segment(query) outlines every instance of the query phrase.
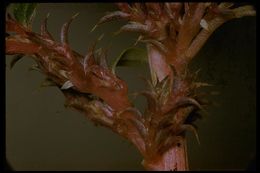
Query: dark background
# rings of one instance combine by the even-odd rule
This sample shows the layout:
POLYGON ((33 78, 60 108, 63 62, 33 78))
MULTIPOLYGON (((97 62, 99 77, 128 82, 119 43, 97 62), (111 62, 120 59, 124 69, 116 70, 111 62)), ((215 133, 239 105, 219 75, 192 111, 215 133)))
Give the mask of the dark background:
MULTIPOLYGON (((35 62, 27 57, 17 63, 14 69, 10 70, 9 65, 11 57, 7 55, 6 60, 6 157, 13 169, 18 170, 143 170, 141 165, 142 157, 130 143, 111 131, 102 127, 97 127, 78 112, 63 107, 64 98, 59 89, 53 87, 38 88, 45 77, 41 73, 34 71, 29 73, 28 68, 35 62)), ((188 132, 188 144, 189 164, 191 170, 241 170, 246 169, 255 156, 256 146, 256 22, 255 17, 246 17, 228 22, 217 29, 191 64, 191 70, 195 71, 200 68, 199 79, 215 85, 204 91, 219 91, 220 95, 208 96, 210 100, 217 102, 219 106, 212 106, 208 108, 209 115, 197 123, 199 127, 199 134, 201 145, 198 145, 194 136, 188 132)), ((54 36, 56 40, 60 39, 59 35, 61 26, 73 15, 79 11, 80 15, 72 23, 69 34, 69 40, 72 48, 82 54, 86 54, 87 49, 100 34, 105 33, 104 39, 99 43, 98 47, 104 47, 111 46, 109 53, 109 60, 118 56, 122 50, 132 45, 137 38, 137 34, 125 33, 113 37, 113 32, 117 31, 124 22, 113 22, 102 25, 92 33, 89 32, 98 20, 102 16, 108 11, 113 11, 115 8, 113 4, 81 3, 52 3, 39 4, 35 21, 33 27, 35 31, 39 33, 40 23, 49 11, 49 30, 54 36)), ((145 67, 127 68, 119 67, 117 73, 129 84, 130 92, 137 91, 145 88, 144 84, 138 76, 149 76, 149 69, 145 67)), ((146 99, 138 98, 136 104, 140 109, 144 109, 146 99)))

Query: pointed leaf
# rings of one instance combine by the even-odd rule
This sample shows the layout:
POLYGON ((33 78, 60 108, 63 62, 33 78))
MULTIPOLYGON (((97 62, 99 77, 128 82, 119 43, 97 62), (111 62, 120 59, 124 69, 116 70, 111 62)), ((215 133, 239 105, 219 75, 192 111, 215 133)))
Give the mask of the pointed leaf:
POLYGON ((167 53, 169 51, 167 49, 161 42, 154 39, 149 39, 145 40, 141 40, 141 42, 148 43, 149 43, 156 47, 163 53, 167 53))
POLYGON ((135 46, 142 40, 144 36, 142 35, 140 35, 137 39, 135 43, 134 42, 134 46, 135 46))
POLYGON ((112 72, 115 73, 115 70, 116 66, 138 66, 143 65, 147 63, 147 54, 146 50, 141 49, 137 48, 131 48, 133 47, 126 49, 121 53, 119 57, 116 58, 112 64, 112 72))
POLYGON ((59 74, 68 79, 69 77, 68 76, 68 72, 63 70, 59 70, 59 74))
POLYGON ((175 107, 179 107, 187 105, 192 105, 203 111, 203 112, 207 114, 206 110, 204 110, 204 109, 195 99, 188 97, 183 97, 181 98, 176 102, 175 107))
POLYGON ((233 6, 234 4, 235 3, 227 2, 224 2, 220 3, 218 7, 221 8, 226 8, 227 9, 233 6))
POLYGON ((121 11, 113 11, 115 12, 108 13, 108 14, 104 16, 99 20, 97 25, 99 25, 112 20, 117 19, 127 19, 130 15, 121 11))
POLYGON ((212 84, 201 82, 194 82, 193 84, 195 88, 206 87, 212 86, 212 84))
POLYGON ((151 30, 150 30, 149 26, 136 22, 131 22, 121 27, 120 30, 115 33, 116 35, 122 32, 136 32, 146 35, 144 34, 149 34, 151 30))
POLYGON ((64 23, 61 29, 61 43, 64 45, 68 44, 68 33, 70 25, 75 18, 80 14, 78 13, 76 13, 76 14, 72 16, 68 22, 64 23))
POLYGON ((209 27, 207 21, 205 19, 201 19, 200 24, 200 26, 206 30, 209 30, 209 27))
POLYGON ((13 14, 16 20, 20 23, 27 27, 31 25, 32 20, 35 15, 37 3, 17 3, 13 4, 13 14))
POLYGON ((170 86, 169 87, 169 82, 170 78, 169 75, 165 76, 164 78, 160 83, 159 81, 156 85, 156 89, 157 88, 164 90, 168 90, 170 86))
POLYGON ((133 107, 129 107, 117 113, 117 116, 119 116, 124 113, 127 112, 132 112, 134 116, 135 115, 134 117, 137 119, 141 119, 142 117, 142 115, 139 110, 133 107))
POLYGON ((38 64, 34 64, 27 70, 29 71, 33 71, 33 70, 41 72, 40 68, 38 64))
POLYGON ((100 49, 98 49, 95 51, 96 55, 97 59, 96 57, 97 64, 101 65, 100 66, 105 68, 108 69, 107 60, 107 53, 108 49, 98 48, 100 49))
POLYGON ((50 15, 50 13, 48 13, 45 18, 41 24, 41 35, 42 35, 48 39, 53 40, 54 40, 52 35, 50 33, 47 28, 47 22, 50 15))
POLYGON ((70 82, 69 80, 65 82, 61 88, 63 90, 68 89, 74 86, 71 81, 70 82))
POLYGON ((40 87, 45 87, 52 86, 56 86, 56 83, 51 80, 52 79, 47 78, 41 83, 40 87))
POLYGON ((200 145, 200 142, 197 130, 193 125, 189 124, 184 124, 183 126, 182 124, 182 128, 181 126, 182 130, 185 130, 193 132, 199 145, 200 145))

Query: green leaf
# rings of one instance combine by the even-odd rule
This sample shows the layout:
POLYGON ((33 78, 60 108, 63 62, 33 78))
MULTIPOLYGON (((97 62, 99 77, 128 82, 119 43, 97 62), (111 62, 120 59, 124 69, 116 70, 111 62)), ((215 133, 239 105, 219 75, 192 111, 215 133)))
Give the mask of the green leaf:
POLYGON ((132 66, 130 67, 137 66, 141 66, 146 64, 147 62, 147 51, 143 49, 130 47, 130 48, 125 49, 120 55, 120 56, 116 58, 112 64, 111 69, 112 67, 112 72, 115 73, 115 68, 118 66, 132 66))
POLYGON ((35 15, 37 3, 17 3, 13 4, 13 14, 16 20, 20 23, 27 27, 31 25, 34 15, 35 15))

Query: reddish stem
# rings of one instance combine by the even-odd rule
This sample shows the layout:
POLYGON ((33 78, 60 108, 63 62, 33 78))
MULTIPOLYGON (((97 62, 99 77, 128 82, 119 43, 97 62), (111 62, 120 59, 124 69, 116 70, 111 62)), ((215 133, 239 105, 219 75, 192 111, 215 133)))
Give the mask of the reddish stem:
MULTIPOLYGON (((159 171, 159 170, 166 171, 172 170, 173 171, 183 171, 188 170, 188 166, 185 136, 182 136, 180 141, 178 141, 177 145, 174 145, 167 151, 164 154, 156 153, 151 158, 144 160, 143 164, 146 169, 148 170, 159 171)), ((159 81, 163 80, 166 76, 170 75, 170 78, 174 78, 178 76, 174 76, 172 75, 170 66, 168 65, 166 61, 167 55, 162 54, 158 49, 151 45, 148 45, 148 52, 149 62, 152 78, 158 78, 159 81)), ((178 92, 178 94, 186 96, 184 95, 187 93, 180 92, 185 89, 184 85, 178 92)), ((181 69, 182 65, 183 64, 177 64, 177 69, 181 69)), ((162 110, 166 109, 167 105, 165 105, 160 109, 162 110)), ((163 112, 162 115, 157 115, 157 117, 164 116, 165 116, 163 112)), ((148 150, 147 156, 151 155, 150 154, 148 150)), ((186 82, 180 81, 181 84, 186 82)), ((174 100, 172 100, 171 102, 172 104, 174 100)), ((154 141, 152 141, 152 144, 154 144, 154 141)), ((156 148, 155 148, 151 150, 156 150, 156 148)), ((150 151, 150 152, 154 153, 154 151, 150 151)), ((183 115, 183 113, 180 114, 183 115)), ((186 113, 185 111, 184 114, 186 113)))
POLYGON ((164 154, 162 155, 164 156, 158 156, 156 159, 152 160, 146 160, 143 162, 143 166, 148 170, 153 171, 186 171, 189 169, 188 166, 187 151, 186 142, 185 138, 181 138, 183 139, 178 143, 178 145, 173 147, 164 154))

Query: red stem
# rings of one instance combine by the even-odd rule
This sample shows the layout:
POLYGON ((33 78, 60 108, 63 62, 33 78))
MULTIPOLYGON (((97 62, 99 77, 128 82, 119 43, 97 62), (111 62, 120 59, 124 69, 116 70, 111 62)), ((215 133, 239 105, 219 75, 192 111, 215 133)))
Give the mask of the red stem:
POLYGON ((163 155, 163 156, 158 157, 154 160, 145 161, 144 160, 143 165, 147 170, 156 171, 186 171, 189 169, 188 166, 187 152, 186 141, 184 137, 179 143, 178 145, 173 147, 164 154, 163 155))

